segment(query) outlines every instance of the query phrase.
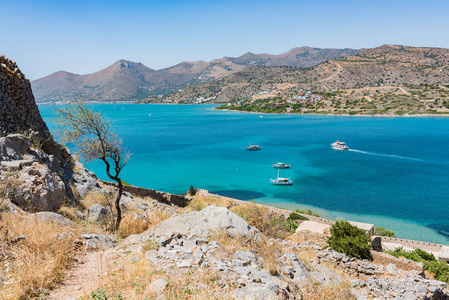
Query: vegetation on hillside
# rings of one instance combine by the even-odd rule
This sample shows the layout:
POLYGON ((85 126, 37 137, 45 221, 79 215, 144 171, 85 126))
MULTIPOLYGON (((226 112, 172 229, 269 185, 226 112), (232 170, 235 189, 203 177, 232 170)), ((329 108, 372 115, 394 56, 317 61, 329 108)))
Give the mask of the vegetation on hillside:
POLYGON ((221 79, 198 85, 194 85, 165 97, 171 101, 181 103, 192 103, 201 97, 206 98, 214 97, 213 102, 226 104, 220 108, 225 109, 269 113, 300 113, 376 115, 433 114, 449 113, 449 50, 436 48, 418 48, 402 46, 386 45, 379 47, 365 50, 354 56, 348 56, 328 61, 310 68, 284 67, 255 67, 235 73, 221 79), (307 92, 312 93, 314 97, 305 97, 307 92))
POLYGON ((330 229, 331 236, 327 240, 329 246, 334 250, 338 252, 343 253, 351 257, 355 257, 361 259, 368 259, 372 261, 373 257, 370 251, 371 249, 370 245, 371 241, 368 235, 364 230, 360 229, 356 226, 351 225, 348 221, 344 220, 338 220, 330 229))
POLYGON ((395 238, 396 236, 395 232, 389 229, 381 227, 377 227, 377 225, 374 229, 374 234, 376 235, 388 237, 392 237, 395 238))
POLYGON ((416 262, 420 262, 424 264, 424 269, 434 275, 435 279, 449 283, 449 266, 447 262, 441 262, 436 260, 433 254, 429 253, 417 248, 410 252, 405 251, 401 248, 397 248, 391 251, 386 251, 386 253, 390 254, 396 257, 404 257, 408 259, 412 260, 416 262))

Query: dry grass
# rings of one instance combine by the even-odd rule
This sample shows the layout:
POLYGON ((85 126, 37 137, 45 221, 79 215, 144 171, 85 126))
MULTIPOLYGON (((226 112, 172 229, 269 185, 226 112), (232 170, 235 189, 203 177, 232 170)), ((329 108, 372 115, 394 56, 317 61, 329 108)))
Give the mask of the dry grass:
POLYGON ((60 237, 60 233, 67 232, 68 228, 62 227, 54 223, 39 221, 37 219, 7 214, 2 214, 0 221, 0 231, 1 249, 3 254, 0 258, 0 265, 4 282, 0 289, 0 299, 24 299, 41 295, 46 293, 46 290, 50 289, 61 282, 63 273, 72 262, 75 252, 73 243, 77 235, 72 228, 73 235, 69 234, 60 237), (27 237, 15 243, 11 243, 12 239, 19 236, 25 236, 27 237))
POLYGON ((122 218, 118 232, 119 237, 125 238, 132 234, 139 234, 145 231, 163 221, 169 218, 172 215, 159 209, 156 209, 143 214, 139 218, 135 213, 129 212, 125 213, 125 216, 122 218))
POLYGON ((59 214, 75 222, 80 220, 79 219, 76 209, 76 208, 73 207, 63 206, 56 212, 59 214))
POLYGON ((81 204, 84 209, 86 209, 90 206, 97 203, 102 205, 106 207, 110 206, 114 206, 112 204, 114 200, 112 195, 108 193, 90 192, 88 192, 86 196, 81 200, 81 204))
POLYGON ((208 206, 211 205, 219 207, 227 207, 234 203, 231 199, 226 198, 218 196, 214 197, 194 196, 189 202, 188 204, 187 211, 199 211, 208 206))
POLYGON ((243 205, 236 206, 231 208, 231 212, 232 211, 240 216, 250 225, 255 227, 261 231, 264 235, 270 238, 278 238, 283 239, 287 236, 292 234, 295 231, 289 227, 288 223, 293 221, 286 220, 282 215, 275 212, 270 211, 268 207, 260 205, 254 203, 250 203, 247 205, 241 206, 243 205))
POLYGON ((148 229, 149 225, 148 221, 145 219, 137 217, 132 213, 126 213, 124 217, 122 218, 118 232, 118 235, 123 238, 125 238, 132 234, 139 234, 143 232, 148 229))
POLYGON ((103 293, 103 295, 107 295, 107 299, 155 299, 163 295, 167 299, 215 299, 219 298, 220 286, 218 282, 219 278, 218 274, 210 268, 199 267, 195 269, 183 269, 171 268, 165 271, 159 269, 144 258, 134 263, 130 262, 129 256, 121 260, 112 262, 107 266, 108 270, 101 273, 108 275, 102 279, 103 283, 96 291, 96 293, 103 293), (150 284, 159 279, 164 279, 168 282, 168 286, 161 292, 154 291, 150 288, 150 284))
POLYGON ((356 297, 352 294, 351 290, 351 286, 349 282, 343 281, 342 283, 329 285, 321 285, 310 281, 300 287, 300 293, 296 296, 300 299, 314 300, 318 300, 351 299, 356 299, 356 297))

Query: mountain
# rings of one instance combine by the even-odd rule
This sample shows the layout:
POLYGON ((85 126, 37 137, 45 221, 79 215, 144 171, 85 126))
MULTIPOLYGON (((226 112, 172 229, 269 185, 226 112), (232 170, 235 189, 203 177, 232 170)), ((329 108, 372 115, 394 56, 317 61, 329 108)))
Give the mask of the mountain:
POLYGON ((168 68, 159 70, 150 69, 142 64, 124 60, 120 60, 105 69, 91 74, 81 75, 60 71, 32 82, 32 86, 36 101, 41 102, 57 101, 77 97, 89 101, 139 100, 149 96, 164 95, 192 85, 212 81, 249 68, 255 66, 287 66, 310 67, 330 59, 344 56, 357 54, 360 50, 348 49, 322 49, 306 47, 299 47, 279 55, 259 54, 247 53, 237 58, 226 57, 208 62, 202 61, 184 62, 168 68))
POLYGON ((256 66, 207 83, 192 86, 167 96, 166 98, 174 102, 188 102, 200 98, 209 98, 216 97, 211 102, 227 102, 233 100, 250 98, 260 93, 276 90, 272 95, 286 95, 294 93, 300 90, 306 90, 329 91, 334 90, 392 85, 449 84, 449 49, 424 47, 416 47, 392 45, 384 45, 376 48, 364 49, 360 53, 330 60, 309 68, 304 68, 284 66, 278 67, 256 66))

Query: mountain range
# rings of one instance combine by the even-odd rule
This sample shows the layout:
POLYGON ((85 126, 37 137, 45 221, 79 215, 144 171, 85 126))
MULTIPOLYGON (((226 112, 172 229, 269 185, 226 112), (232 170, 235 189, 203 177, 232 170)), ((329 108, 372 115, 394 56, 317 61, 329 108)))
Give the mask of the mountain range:
POLYGON ((281 66, 304 67, 311 67, 334 58, 355 55, 361 50, 351 49, 324 49, 305 47, 298 47, 279 55, 261 54, 254 54, 249 52, 239 57, 226 57, 208 62, 203 61, 183 62, 168 68, 156 70, 147 67, 142 64, 124 60, 120 60, 108 67, 92 74, 80 75, 64 71, 59 71, 50 75, 30 82, 37 102, 51 102, 78 98, 87 101, 132 101, 141 100, 149 96, 165 95, 193 85, 209 82, 256 66, 272 67, 281 66))
POLYGON ((234 100, 249 99, 265 92, 271 95, 284 96, 292 95, 301 91, 313 90, 318 91, 328 91, 370 87, 416 85, 449 85, 449 49, 428 47, 417 47, 394 45, 383 45, 379 47, 362 50, 356 54, 332 59, 309 68, 303 68, 287 66, 279 66, 273 67, 259 66, 237 72, 226 77, 198 85, 191 86, 168 96, 164 99, 179 103, 193 102, 197 99, 212 99, 211 102, 228 102, 234 100))

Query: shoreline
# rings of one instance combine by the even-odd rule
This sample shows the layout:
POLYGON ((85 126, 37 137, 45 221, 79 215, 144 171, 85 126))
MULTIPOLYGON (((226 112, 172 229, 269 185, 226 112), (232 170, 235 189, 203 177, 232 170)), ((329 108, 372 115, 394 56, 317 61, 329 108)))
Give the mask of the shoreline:
MULTIPOLYGON (((228 201, 232 203, 237 203, 237 205, 248 205, 252 202, 257 205, 268 209, 272 212, 288 217, 291 212, 295 211, 288 208, 277 207, 270 205, 258 202, 254 200, 253 201, 249 201, 237 199, 208 192, 208 190, 198 189, 207 192, 196 194, 200 196, 213 199, 213 198, 217 198, 228 201)), ((359 223, 367 225, 372 225, 375 227, 384 227, 382 226, 376 226, 375 224, 367 223, 366 220, 360 221, 353 221, 348 219, 342 218, 329 219, 320 215, 320 217, 316 217, 300 213, 305 217, 309 218, 309 220, 313 222, 324 223, 332 223, 336 220, 340 219, 344 219, 350 222, 359 223)), ((445 246, 449 246, 449 243, 443 244, 443 243, 423 241, 418 239, 414 239, 404 238, 400 236, 396 236, 396 238, 386 238, 389 239, 397 239, 398 241, 411 242, 415 242, 419 245, 431 244, 445 246)), ((374 233, 372 236, 376 236, 374 233)))
POLYGON ((422 117, 449 117, 449 113, 447 114, 418 114, 410 115, 406 114, 402 115, 391 115, 379 114, 373 115, 357 114, 353 115, 347 114, 337 114, 303 113, 273 113, 242 111, 236 110, 222 109, 218 109, 214 108, 213 110, 218 111, 224 111, 242 113, 249 114, 272 115, 308 115, 321 116, 354 117, 368 117, 391 118, 399 118, 422 117))

